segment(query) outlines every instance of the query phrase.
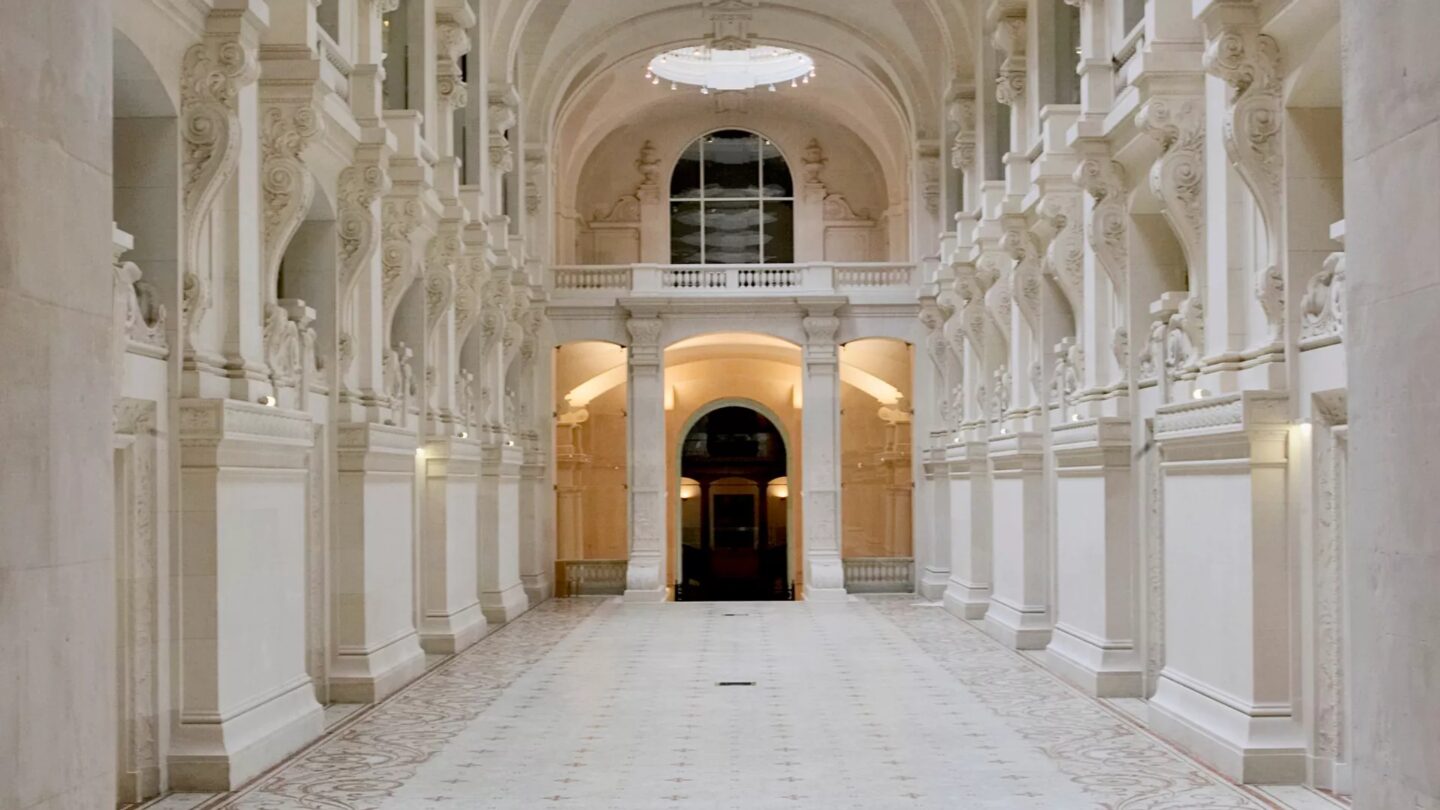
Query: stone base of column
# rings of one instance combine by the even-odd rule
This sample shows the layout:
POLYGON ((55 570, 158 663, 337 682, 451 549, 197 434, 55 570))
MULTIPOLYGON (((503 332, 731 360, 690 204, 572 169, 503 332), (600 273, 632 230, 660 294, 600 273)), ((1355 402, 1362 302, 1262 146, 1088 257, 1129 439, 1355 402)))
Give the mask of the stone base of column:
POLYGON ((509 622, 529 609, 530 602, 523 587, 519 582, 500 591, 483 591, 480 595, 480 606, 486 620, 491 624, 501 625, 509 622))
POLYGON ((628 602, 653 603, 666 601, 667 594, 663 578, 663 560, 657 556, 632 553, 626 569, 626 587, 623 598, 628 602))
POLYGON ((1050 643, 1052 632, 1048 610, 1042 607, 1017 606, 992 596, 981 626, 982 631, 1015 650, 1042 650, 1050 643))
POLYGON ((942 601, 946 610, 959 618, 976 621, 984 618, 990 605, 990 590, 989 586, 963 582, 953 577, 948 582, 942 601))
POLYGON ((521 575, 523 588, 531 605, 536 605, 554 596, 554 586, 550 578, 544 574, 521 575))
POLYGON ((1141 697, 1144 691, 1144 675, 1138 655, 1132 645, 1106 646, 1104 640, 1090 637, 1062 622, 1055 625, 1053 635, 1047 649, 1047 667, 1091 696, 1100 698, 1141 697))
POLYGON ((448 615, 426 616, 421 620, 420 645, 426 654, 454 654, 467 648, 483 637, 488 625, 478 602, 448 615))
POLYGON ((418 634, 412 630, 389 642, 373 649, 340 647, 330 670, 330 699, 342 703, 372 703, 382 700, 424 673, 425 661, 418 634))
POLYGON ((1248 784, 1299 784, 1306 778, 1306 748, 1302 731, 1291 715, 1289 707, 1252 706, 1236 707, 1232 700, 1209 694, 1202 685, 1167 668, 1160 675, 1156 693, 1148 703, 1149 730, 1179 745, 1229 778, 1248 784))
POLYGON ((173 735, 168 763, 170 790, 186 792, 221 792, 237 788, 322 735, 324 731, 323 708, 315 701, 313 686, 309 677, 302 677, 278 694, 229 718, 195 718, 193 723, 182 717, 173 735))
POLYGON ((941 599, 947 588, 949 580, 949 570, 935 570, 927 567, 922 572, 921 578, 917 589, 919 594, 926 599, 935 600, 941 599))
POLYGON ((844 584, 844 571, 843 564, 838 554, 830 553, 822 553, 807 557, 806 563, 806 575, 803 582, 802 593, 804 601, 819 602, 836 602, 847 601, 849 597, 844 584))

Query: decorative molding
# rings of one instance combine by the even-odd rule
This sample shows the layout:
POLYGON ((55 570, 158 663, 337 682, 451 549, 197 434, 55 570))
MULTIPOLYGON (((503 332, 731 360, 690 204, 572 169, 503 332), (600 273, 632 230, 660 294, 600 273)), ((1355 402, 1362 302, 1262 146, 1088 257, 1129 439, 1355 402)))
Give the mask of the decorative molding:
POLYGON ((455 297, 459 268, 464 266, 464 246, 452 222, 429 240, 426 251, 425 274, 425 315, 431 336, 440 328, 444 314, 450 307, 455 297))
POLYGON ((941 156, 939 146, 935 144, 928 144, 918 147, 916 154, 919 190, 926 209, 932 216, 938 216, 941 191, 941 156))
POLYGON ((1282 392, 1260 391, 1245 391, 1201 400, 1163 405, 1158 408, 1155 417, 1155 437, 1162 441, 1184 435, 1223 433, 1261 427, 1289 425, 1289 396, 1282 392))
POLYGON ((525 206, 527 213, 533 216, 538 214, 548 185, 546 167, 543 162, 535 160, 527 160, 525 171, 525 206))
POLYGON ((1283 231, 1281 217, 1283 78, 1280 49, 1275 39, 1261 31, 1254 3, 1246 3, 1251 19, 1245 22, 1223 19, 1210 26, 1211 33, 1203 58, 1204 70, 1226 82, 1230 89, 1223 125, 1225 146, 1230 159, 1254 197, 1266 228, 1268 252, 1267 263, 1256 280, 1256 294, 1270 326, 1269 342, 1278 343, 1283 340, 1285 313, 1285 282, 1281 264, 1283 231))
POLYGON ((200 237, 217 197, 236 169, 240 147, 239 94, 259 77, 259 66, 253 45, 234 33, 206 32, 203 41, 190 47, 183 58, 181 82, 181 132, 184 143, 185 263, 182 291, 182 327, 187 340, 193 340, 199 323, 211 305, 209 286, 212 280, 199 274, 200 237))
POLYGON ((659 365, 661 358, 661 354, 659 342, 663 324, 659 318, 649 317, 631 317, 626 322, 626 328, 631 340, 629 348, 630 362, 632 366, 659 365))
POLYGON ((1091 213, 1088 239, 1097 260, 1122 300, 1128 285, 1128 247, 1127 242, 1128 216, 1125 199, 1126 177, 1123 165, 1107 156, 1091 156, 1081 161, 1074 172, 1073 179, 1094 201, 1091 213))

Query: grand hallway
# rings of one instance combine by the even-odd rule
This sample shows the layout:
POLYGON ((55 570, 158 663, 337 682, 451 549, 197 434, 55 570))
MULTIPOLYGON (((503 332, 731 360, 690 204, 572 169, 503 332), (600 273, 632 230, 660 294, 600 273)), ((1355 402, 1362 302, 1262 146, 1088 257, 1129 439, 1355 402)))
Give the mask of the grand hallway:
POLYGON ((829 605, 783 602, 638 605, 602 598, 550 600, 451 660, 384 704, 339 724, 325 740, 238 793, 190 803, 174 796, 157 806, 283 810, 290 808, 616 808, 1041 808, 1318 808, 1336 806, 1302 787, 1275 790, 1233 786, 1146 733, 1124 712, 1082 696, 1031 662, 930 603, 909 596, 878 596, 829 605))

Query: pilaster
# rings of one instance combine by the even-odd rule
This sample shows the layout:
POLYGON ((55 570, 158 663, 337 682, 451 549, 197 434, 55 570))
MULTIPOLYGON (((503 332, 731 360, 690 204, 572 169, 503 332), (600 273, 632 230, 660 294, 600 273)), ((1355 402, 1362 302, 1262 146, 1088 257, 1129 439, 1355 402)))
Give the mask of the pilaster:
POLYGON ((1104 418, 1058 425, 1052 429, 1052 449, 1056 470, 1056 602, 1054 634, 1047 649, 1049 666, 1093 697, 1140 697, 1143 691, 1142 667, 1135 640, 1135 584, 1138 580, 1131 467, 1130 423, 1128 419, 1104 418))
POLYGON ((424 672, 424 660, 414 620, 416 543, 414 515, 417 437, 411 430, 373 423, 345 423, 337 426, 337 480, 331 580, 335 647, 331 673, 331 699, 342 702, 374 702, 382 699, 424 672))
POLYGON ((169 754, 170 788, 180 790, 230 791, 322 734, 323 720, 306 666, 306 463, 313 439, 310 417, 304 413, 231 400, 183 399, 178 402, 183 534, 177 584, 186 619, 180 631, 177 695, 169 754))
POLYGON ((958 617, 971 620, 983 619, 989 606, 992 577, 992 513, 993 506, 987 444, 983 440, 951 444, 944 453, 948 469, 951 558, 951 574, 943 598, 944 608, 958 617))
POLYGON ((454 438, 437 438, 426 443, 423 454, 424 480, 424 522, 421 553, 421 620, 419 630, 421 647, 428 653, 455 653, 468 647, 483 636, 487 621, 480 608, 478 572, 478 517, 480 450, 479 441, 454 438))
POLYGON ((479 566, 480 604, 486 620, 497 625, 509 622, 529 608, 529 602, 520 579, 520 502, 519 483, 523 452, 512 439, 496 439, 483 442, 480 454, 480 496, 478 500, 480 547, 479 566))
POLYGON ((989 441, 994 540, 993 551, 993 589, 982 629, 1006 645, 1016 649, 1042 649, 1050 642, 1053 616, 1050 603, 1051 571, 1044 469, 1044 437, 1037 432, 992 436, 989 441))
POLYGON ((663 355, 660 342, 663 323, 654 311, 632 310, 632 317, 625 323, 631 338, 628 354, 627 409, 628 414, 630 519, 629 559, 625 597, 628 601, 657 602, 666 599, 666 560, 664 547, 666 504, 666 444, 663 381, 663 355))
POLYGON ((1289 644, 1275 641, 1291 638, 1290 557, 1287 524, 1287 458, 1290 426, 1288 397, 1282 392, 1250 391, 1158 408, 1154 431, 1162 454, 1164 556, 1163 561, 1165 663, 1149 706, 1151 729, 1183 745, 1229 777, 1243 782, 1298 782, 1305 776, 1305 742, 1294 712, 1289 644))
POLYGON ((802 351, 802 393, 804 404, 802 419, 802 490, 804 567, 803 590, 806 601, 836 601, 845 599, 844 574, 840 556, 841 532, 839 373, 838 347, 835 338, 840 325, 835 313, 841 301, 808 301, 802 325, 806 338, 802 351))

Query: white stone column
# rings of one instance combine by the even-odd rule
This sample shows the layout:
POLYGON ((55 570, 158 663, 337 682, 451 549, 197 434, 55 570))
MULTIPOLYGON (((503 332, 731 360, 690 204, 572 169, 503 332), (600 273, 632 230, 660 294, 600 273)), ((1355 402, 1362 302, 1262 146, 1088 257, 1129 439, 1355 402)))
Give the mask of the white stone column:
POLYGON ((425 470, 420 584, 422 613, 419 631, 422 646, 427 653, 454 653, 477 641, 485 630, 486 620, 480 608, 479 599, 477 527, 480 448, 477 441, 441 437, 426 444, 423 462, 425 470))
POLYGON ((802 321, 806 342, 803 348, 802 371, 802 497, 804 569, 803 584, 804 599, 811 601, 838 601, 846 598, 843 567, 841 561, 841 533, 839 374, 838 347, 835 340, 840 320, 834 316, 840 301, 806 302, 806 314, 802 321))
POLYGON ((527 597, 532 605, 548 599, 553 593, 553 562, 555 538, 553 527, 553 500, 546 497, 547 454, 544 446, 537 440, 532 440, 526 448, 521 469, 520 513, 521 517, 521 578, 527 597))
POLYGON ((633 601, 657 602, 666 599, 667 574, 664 543, 666 506, 666 440, 663 384, 664 372, 660 338, 663 324, 654 311, 633 310, 626 326, 632 339, 628 354, 627 406, 629 514, 630 519, 629 558, 625 599, 633 601))
POLYGON ((1440 769, 1436 769, 1436 715, 1432 708, 1440 704, 1440 587, 1440 564, 1435 527, 1440 525, 1440 498, 1434 497, 1432 468, 1440 445, 1434 426, 1440 422, 1440 400, 1433 351, 1440 331, 1440 228, 1401 226, 1434 202, 1434 190, 1440 187, 1440 100, 1432 90, 1440 80, 1440 59, 1436 59, 1436 5, 1430 0, 1393 0, 1382 5, 1342 3, 1342 38, 1346 45, 1344 78, 1346 254, 1350 271, 1345 342, 1350 384, 1350 416, 1346 578, 1352 618, 1344 630, 1349 648, 1353 739, 1354 807, 1440 807, 1440 769))
POLYGON ((481 456, 480 497, 478 503, 480 530, 479 578, 480 586, 480 603, 486 619, 492 623, 503 624, 515 618, 529 608, 529 602, 520 579, 520 471, 524 453, 514 440, 507 438, 502 438, 485 442, 481 456))
POLYGON ((95 0, 55 0, 42 5, 10 6, 0 27, 0 177, 0 250, 5 268, 0 276, 0 379, 5 394, 0 443, 5 449, 5 476, 0 485, 0 640, 0 677, 8 692, 0 704, 0 727, 8 737, 0 758, 0 807, 92 808, 116 806, 116 549, 112 439, 112 337, 112 301, 111 165, 112 3, 95 0))

